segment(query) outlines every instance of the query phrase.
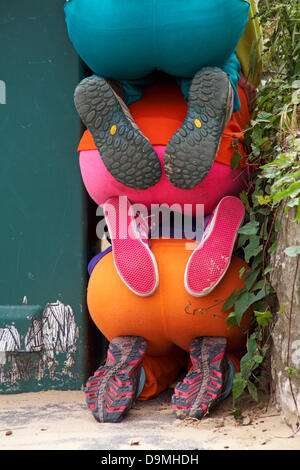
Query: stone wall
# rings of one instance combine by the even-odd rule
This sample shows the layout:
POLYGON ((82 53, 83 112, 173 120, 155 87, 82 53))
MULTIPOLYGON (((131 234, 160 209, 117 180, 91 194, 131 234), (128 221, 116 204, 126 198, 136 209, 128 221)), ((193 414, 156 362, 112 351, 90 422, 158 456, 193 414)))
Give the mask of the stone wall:
POLYGON ((278 239, 278 246, 276 252, 273 256, 272 262, 275 267, 271 279, 272 284, 277 294, 279 306, 286 306, 285 310, 277 316, 273 334, 272 369, 272 377, 274 384, 274 395, 276 403, 281 412, 283 420, 296 432, 300 430, 300 255, 291 257, 284 253, 285 249, 290 246, 300 245, 300 223, 295 221, 296 210, 291 210, 281 217, 282 229, 279 234, 278 239))

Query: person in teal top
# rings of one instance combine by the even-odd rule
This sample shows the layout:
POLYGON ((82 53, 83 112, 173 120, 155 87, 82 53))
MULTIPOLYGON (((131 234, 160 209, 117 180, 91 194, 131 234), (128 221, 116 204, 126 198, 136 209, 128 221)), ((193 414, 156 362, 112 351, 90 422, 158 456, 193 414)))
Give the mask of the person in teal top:
POLYGON ((232 113, 240 108, 237 88, 241 67, 235 50, 248 22, 249 2, 244 0, 71 0, 65 3, 65 15, 69 37, 79 55, 95 75, 84 79, 77 87, 75 93, 75 105, 84 123, 91 132, 106 167, 117 180, 129 187, 144 189, 157 183, 161 175, 161 168, 157 156, 148 140, 137 127, 127 109, 128 105, 141 98, 143 88, 157 78, 157 72, 164 72, 177 80, 188 103, 188 111, 184 123, 171 139, 166 149, 164 167, 167 176, 174 186, 187 190, 200 183, 209 171, 214 160, 222 133, 232 113), (120 82, 123 89, 123 101, 115 92, 111 80, 120 82))

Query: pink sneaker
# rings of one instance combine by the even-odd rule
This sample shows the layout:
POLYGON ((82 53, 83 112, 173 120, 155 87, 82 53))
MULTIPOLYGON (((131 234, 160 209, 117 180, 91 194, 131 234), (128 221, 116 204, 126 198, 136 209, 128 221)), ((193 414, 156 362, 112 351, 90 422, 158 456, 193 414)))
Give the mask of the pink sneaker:
POLYGON ((198 297, 202 297, 207 295, 215 288, 225 275, 230 263, 237 236, 237 231, 243 222, 245 211, 244 206, 240 199, 229 196, 222 199, 214 211, 201 241, 190 257, 187 264, 184 277, 184 282, 186 290, 192 295, 198 297))
POLYGON ((154 256, 149 247, 148 234, 149 230, 147 222, 141 216, 137 223, 132 206, 126 197, 112 197, 105 202, 103 206, 106 220, 109 230, 111 238, 114 263, 119 275, 128 288, 137 295, 144 296, 148 296, 154 293, 159 283, 159 278, 157 264, 154 256))

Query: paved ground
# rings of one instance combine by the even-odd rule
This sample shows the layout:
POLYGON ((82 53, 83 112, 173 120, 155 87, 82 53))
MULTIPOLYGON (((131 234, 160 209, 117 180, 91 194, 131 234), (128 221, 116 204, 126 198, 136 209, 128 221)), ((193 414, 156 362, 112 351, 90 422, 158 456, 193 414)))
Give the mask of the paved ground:
POLYGON ((300 435, 293 435, 292 431, 282 421, 277 411, 263 404, 257 406, 247 397, 243 404, 243 423, 237 421, 230 413, 233 409, 230 397, 206 418, 200 421, 190 419, 182 420, 176 419, 170 406, 171 391, 164 392, 159 397, 148 402, 138 402, 124 421, 117 424, 100 424, 96 422, 86 406, 83 391, 50 391, 34 393, 10 395, 0 395, 0 450, 131 450, 233 450, 276 449, 284 450, 295 449, 300 450, 300 435))

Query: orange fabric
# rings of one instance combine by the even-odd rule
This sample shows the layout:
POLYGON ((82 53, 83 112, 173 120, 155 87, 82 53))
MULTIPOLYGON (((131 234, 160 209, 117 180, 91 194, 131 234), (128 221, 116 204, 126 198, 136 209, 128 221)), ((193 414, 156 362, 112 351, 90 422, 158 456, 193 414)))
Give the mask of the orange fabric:
POLYGON ((90 314, 95 324, 109 341, 120 335, 137 335, 145 338, 148 342, 147 355, 152 356, 167 356, 172 352, 175 345, 183 350, 188 352, 191 341, 198 336, 222 336, 227 338, 228 342, 227 348, 229 352, 238 352, 245 349, 245 333, 239 327, 229 328, 225 320, 229 312, 221 311, 224 302, 234 289, 238 290, 244 287, 244 280, 239 278, 239 272, 242 267, 248 268, 245 262, 237 257, 233 256, 231 264, 221 283, 207 296, 200 298, 190 296, 185 289, 183 280, 186 264, 191 253, 190 249, 186 249, 186 240, 159 239, 152 241, 151 249, 157 261, 160 278, 160 282, 158 288, 154 294, 148 297, 140 297, 131 292, 121 280, 115 268, 112 253, 107 254, 95 267, 91 275, 88 286, 87 299, 90 314))
MULTIPOLYGON (((174 133, 181 125, 185 117, 187 110, 187 104, 183 97, 179 87, 176 83, 163 81, 152 85, 144 89, 143 98, 129 106, 130 111, 135 121, 142 131, 149 139, 152 145, 166 145, 174 133)), ((79 145, 78 151, 85 150, 95 150, 96 148, 93 138, 89 131, 86 131, 83 136, 79 145)))
MULTIPOLYGON (((182 350, 178 348, 177 350, 173 350, 169 355, 156 357, 145 355, 143 361, 143 366, 145 373, 146 379, 144 387, 137 400, 145 401, 156 396, 177 382, 180 370, 184 368, 187 363, 190 364, 191 360, 186 360, 186 353, 182 350)), ((235 352, 227 352, 226 355, 232 362, 236 371, 240 371, 240 361, 242 354, 235 352)), ((193 366, 189 365, 188 369, 189 370, 193 368, 193 366)))
POLYGON ((95 267, 89 280, 87 298, 89 312, 95 324, 109 341, 118 336, 131 335, 144 337, 148 342, 147 352, 143 361, 143 365, 146 375, 146 382, 139 400, 146 400, 157 395, 175 382, 182 367, 188 367, 187 354, 191 341, 198 336, 220 336, 228 338, 226 353, 233 363, 236 370, 239 370, 239 362, 245 350, 246 340, 244 329, 247 325, 247 319, 243 321, 241 328, 229 328, 225 320, 229 312, 221 311, 224 302, 233 289, 239 290, 244 287, 244 281, 238 277, 241 267, 249 269, 245 262, 237 257, 233 256, 231 264, 221 283, 206 297, 198 298, 190 296, 184 288, 183 278, 186 264, 191 252, 185 245, 186 240, 159 239, 152 241, 151 249, 157 261, 160 277, 160 283, 156 292, 148 297, 140 297, 132 293, 121 280, 115 268, 112 253, 107 254, 95 267))
MULTIPOLYGON (((148 137, 152 145, 167 145, 171 137, 181 125, 186 115, 187 109, 187 104, 183 97, 179 87, 174 82, 161 82, 147 87, 144 91, 143 98, 129 106, 131 114, 143 133, 148 137)), ((230 165, 235 148, 230 147, 234 140, 239 139, 238 149, 242 155, 245 155, 244 139, 242 132, 250 120, 250 115, 248 109, 246 95, 242 88, 238 86, 238 92, 241 104, 240 110, 233 114, 224 132, 215 161, 228 165, 230 165)), ((84 133, 78 147, 78 152, 85 150, 97 150, 91 133, 87 130, 84 133)), ((245 159, 240 162, 241 167, 245 167, 245 159)))
POLYGON ((78 152, 79 152, 87 150, 97 150, 97 148, 94 142, 92 135, 89 130, 86 130, 83 134, 78 147, 78 152))
POLYGON ((187 103, 184 99, 180 89, 174 82, 159 82, 146 88, 143 93, 143 98, 130 106, 130 111, 136 122, 142 131, 149 139, 152 145, 167 145, 172 136, 181 125, 185 118, 187 111, 187 103))
POLYGON ((171 386, 177 379, 180 371, 186 364, 186 353, 182 350, 174 346, 171 352, 167 355, 154 357, 146 354, 143 359, 143 366, 146 378, 144 387, 137 400, 147 400, 154 397, 171 386))

